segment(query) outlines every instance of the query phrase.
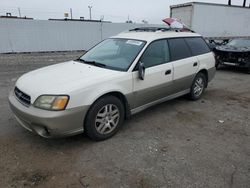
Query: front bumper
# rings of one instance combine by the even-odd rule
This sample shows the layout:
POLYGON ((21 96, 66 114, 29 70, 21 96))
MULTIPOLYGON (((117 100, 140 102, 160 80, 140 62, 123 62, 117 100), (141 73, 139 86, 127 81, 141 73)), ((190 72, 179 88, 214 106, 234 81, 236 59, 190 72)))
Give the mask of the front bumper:
POLYGON ((224 60, 226 61, 219 61, 219 64, 227 66, 241 67, 244 68, 250 68, 250 62, 239 62, 235 61, 235 62, 228 61, 224 60))
POLYGON ((36 108, 31 105, 27 107, 20 103, 14 95, 12 91, 9 96, 9 101, 10 107, 14 114, 17 120, 24 128, 41 136, 46 138, 57 137, 69 136, 77 134, 83 132, 83 128, 85 116, 89 107, 89 106, 78 107, 76 108, 68 109, 61 111, 49 111, 36 108))

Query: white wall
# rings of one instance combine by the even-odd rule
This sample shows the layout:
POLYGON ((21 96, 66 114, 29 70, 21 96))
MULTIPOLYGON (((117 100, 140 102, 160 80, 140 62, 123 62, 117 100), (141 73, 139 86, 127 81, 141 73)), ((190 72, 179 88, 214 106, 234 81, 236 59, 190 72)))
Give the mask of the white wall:
POLYGON ((190 28, 191 28, 192 24, 192 10, 193 6, 189 5, 191 6, 185 6, 176 8, 172 8, 171 11, 172 14, 171 17, 180 19, 184 24, 190 28))
POLYGON ((250 36, 250 9, 248 8, 221 6, 202 4, 194 4, 194 12, 192 25, 192 29, 206 37, 221 37, 246 36, 250 36))
POLYGON ((37 20, 28 20, 10 19, 6 19, 2 18, 0 21, 0 53, 19 52, 31 52, 54 51, 65 51, 82 50, 86 50, 102 40, 106 38, 117 34, 123 31, 134 28, 138 27, 153 26, 163 26, 161 25, 130 24, 124 23, 109 23, 91 22, 69 21, 59 21, 37 20))

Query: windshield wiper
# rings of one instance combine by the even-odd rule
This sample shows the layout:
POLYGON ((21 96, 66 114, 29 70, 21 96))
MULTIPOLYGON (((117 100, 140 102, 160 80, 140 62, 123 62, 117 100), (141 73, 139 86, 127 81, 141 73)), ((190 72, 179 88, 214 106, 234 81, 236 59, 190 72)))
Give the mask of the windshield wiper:
POLYGON ((74 61, 78 61, 83 62, 85 61, 79 58, 74 60, 74 61))
POLYGON ((81 58, 77 59, 76 60, 76 61, 80 61, 84 63, 89 64, 100 67, 106 67, 106 65, 95 61, 87 61, 83 59, 79 59, 81 58))

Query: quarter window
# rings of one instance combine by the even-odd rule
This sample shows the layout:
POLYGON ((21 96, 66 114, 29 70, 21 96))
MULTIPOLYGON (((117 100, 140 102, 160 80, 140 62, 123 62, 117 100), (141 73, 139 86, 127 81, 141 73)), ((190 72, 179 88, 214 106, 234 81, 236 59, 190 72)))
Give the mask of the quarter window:
POLYGON ((171 60, 174 61, 190 57, 192 56, 191 52, 189 48, 183 38, 176 38, 174 39, 170 39, 168 40, 171 56, 171 60))
POLYGON ((195 55, 199 55, 204 54, 210 52, 210 50, 208 46, 205 41, 201 38, 199 37, 195 37, 197 38, 185 38, 186 41, 191 50, 192 53, 195 57, 195 55))
POLYGON ((144 65, 146 68, 162 64, 168 62, 169 62, 170 59, 168 46, 166 40, 158 40, 160 41, 155 41, 150 44, 149 45, 142 56, 140 60, 144 65))

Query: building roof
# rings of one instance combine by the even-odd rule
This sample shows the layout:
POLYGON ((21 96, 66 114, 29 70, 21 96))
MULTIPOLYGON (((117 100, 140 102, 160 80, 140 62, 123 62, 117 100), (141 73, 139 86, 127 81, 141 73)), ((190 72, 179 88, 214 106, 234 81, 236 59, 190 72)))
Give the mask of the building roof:
POLYGON ((237 5, 233 5, 221 4, 213 3, 197 2, 188 2, 188 3, 173 5, 170 6, 170 9, 175 8, 181 7, 190 6, 194 4, 206 5, 215 6, 220 6, 227 7, 231 8, 229 7, 240 8, 250 9, 250 7, 245 7, 237 5))

